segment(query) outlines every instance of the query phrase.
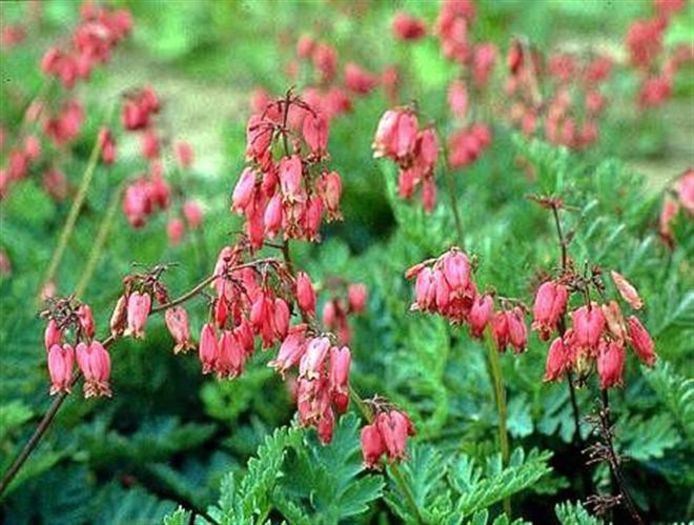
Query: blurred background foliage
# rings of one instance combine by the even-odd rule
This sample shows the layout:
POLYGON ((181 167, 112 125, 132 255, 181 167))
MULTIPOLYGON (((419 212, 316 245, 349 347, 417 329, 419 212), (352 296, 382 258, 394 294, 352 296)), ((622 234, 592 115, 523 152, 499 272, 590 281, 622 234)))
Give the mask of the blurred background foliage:
MULTIPOLYGON (((0 516, 5 523, 123 523, 188 522, 178 505, 224 513, 230 523, 241 523, 261 507, 272 522, 307 523, 397 523, 407 520, 397 488, 385 476, 360 474, 356 417, 343 418, 335 444, 323 450, 311 434, 278 428, 292 423, 294 406, 283 382, 265 365, 270 356, 258 352, 244 374, 233 382, 202 378, 196 358, 172 358, 171 341, 161 319, 151 320, 146 341, 120 341, 112 348, 114 398, 87 401, 71 395, 49 433, 0 504, 0 516), (358 490, 342 492, 358 476, 358 490)), ((344 222, 324 228, 322 245, 295 245, 296 259, 321 284, 334 275, 368 284, 368 313, 352 321, 354 385, 364 396, 382 393, 411 412, 419 433, 405 474, 431 521, 457 519, 481 523, 498 514, 504 488, 513 487, 515 513, 537 523, 592 523, 581 507, 563 501, 580 499, 579 459, 570 444, 575 431, 565 386, 542 384, 546 346, 533 336, 527 355, 502 357, 509 398, 509 429, 514 447, 520 447, 513 473, 494 467, 496 414, 482 346, 441 319, 410 314, 411 285, 403 279, 404 268, 445 250, 456 238, 445 194, 433 215, 396 197, 394 167, 371 158, 370 144, 377 121, 389 102, 380 92, 354 101, 352 114, 334 121, 329 142, 333 163, 344 179, 344 222), (459 504, 477 491, 495 496, 459 504), (486 465, 479 480, 473 474, 476 464, 486 465)), ((619 270, 636 284, 647 305, 645 322, 655 337, 660 360, 655 370, 645 371, 629 360, 626 387, 614 396, 619 448, 633 460, 623 466, 636 499, 650 521, 685 521, 693 517, 692 359, 694 355, 694 236, 691 222, 681 215, 675 227, 676 249, 668 251, 656 234, 663 187, 694 161, 694 81, 690 70, 676 82, 674 100, 659 114, 644 119, 634 114, 635 79, 619 74, 611 81, 612 105, 598 146, 578 154, 519 137, 503 125, 493 123, 494 144, 476 164, 456 174, 458 199, 463 209, 466 247, 479 258, 478 281, 529 301, 535 276, 556 266, 557 248, 549 214, 523 197, 535 193, 560 193, 577 211, 565 214, 567 230, 575 230, 572 257, 619 270), (536 174, 529 177, 519 158, 536 174)), ((120 215, 95 274, 82 298, 92 306, 98 327, 106 327, 123 277, 138 263, 176 262, 166 276, 173 293, 184 292, 209 271, 217 252, 240 228, 239 219, 228 212, 229 194, 243 166, 249 91, 259 85, 278 95, 289 87, 284 71, 299 36, 306 33, 337 46, 341 63, 351 59, 374 73, 392 62, 407 65, 405 91, 423 114, 439 121, 445 112, 445 88, 457 69, 442 59, 434 38, 413 46, 394 41, 389 34, 392 14, 402 8, 432 23, 439 9, 438 2, 334 1, 314 2, 134 0, 112 2, 133 11, 134 33, 82 91, 88 108, 86 127, 62 166, 74 188, 83 172, 98 127, 120 90, 152 84, 164 100, 166 125, 172 135, 192 143, 197 158, 186 188, 205 208, 203 245, 187 237, 178 248, 167 245, 164 213, 138 232, 130 229, 120 215)), ((4 470, 49 403, 41 322, 34 299, 70 204, 52 202, 31 179, 2 201, 0 243, 11 257, 13 274, 0 280, 0 469, 4 470)), ((651 12, 647 1, 505 0, 480 3, 474 34, 505 49, 511 35, 523 35, 543 50, 597 48, 619 56, 628 23, 651 12)), ((26 44, 2 55, 2 123, 11 127, 21 119, 22 106, 15 104, 7 81, 19 79, 27 99, 42 83, 37 65, 43 51, 78 21, 76 2, 49 0, 26 44)), ((124 143, 122 160, 109 170, 100 167, 58 273, 59 292, 68 294, 76 285, 111 195, 121 181, 144 169, 133 144, 124 143)), ((692 41, 694 21, 692 2, 667 31, 666 42, 692 41)), ((5 24, 23 20, 27 8, 22 2, 2 2, 0 12, 5 24)), ((199 297, 189 309, 192 327, 200 327, 206 314, 205 300, 199 297)), ((596 394, 588 388, 578 391, 583 414, 592 411, 596 394)), ((597 487, 609 486, 609 472, 598 468, 593 475, 597 487)))

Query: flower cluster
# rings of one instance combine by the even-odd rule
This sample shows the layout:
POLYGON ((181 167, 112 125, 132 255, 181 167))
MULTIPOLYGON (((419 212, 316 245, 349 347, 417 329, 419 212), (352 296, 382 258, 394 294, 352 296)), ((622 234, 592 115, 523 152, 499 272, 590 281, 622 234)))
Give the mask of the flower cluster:
POLYGON ((375 413, 373 421, 361 429, 361 445, 364 463, 367 468, 375 469, 379 468, 382 457, 386 457, 391 462, 406 458, 406 448, 408 437, 415 435, 415 428, 406 413, 377 399, 372 402, 375 413))
POLYGON ((674 246, 675 240, 672 225, 682 208, 686 216, 691 220, 694 216, 694 169, 688 168, 676 181, 671 188, 667 189, 660 216, 659 225, 659 233, 661 237, 670 247, 674 246))
MULTIPOLYGON (((600 388, 605 389, 623 384, 623 373, 626 356, 625 347, 630 345, 640 360, 649 366, 653 366, 656 358, 653 342, 645 327, 634 314, 625 318, 617 301, 613 300, 600 304, 589 300, 589 288, 593 286, 601 290, 603 286, 599 278, 600 272, 595 268, 590 277, 577 276, 570 272, 559 281, 547 281, 539 287, 535 300, 533 329, 538 331, 541 339, 547 341, 555 330, 560 334, 553 340, 549 348, 546 363, 545 381, 558 381, 569 371, 577 373, 580 381, 584 381, 595 367, 600 379, 600 388), (570 326, 564 326, 569 295, 574 292, 583 298, 583 304, 569 312, 570 326)), ((614 284, 621 297, 635 310, 642 308, 643 303, 636 290, 622 275, 613 271, 611 275, 614 284)))
POLYGON ((516 352, 523 352, 527 346, 527 331, 524 308, 516 301, 501 299, 501 308, 495 311, 494 296, 490 293, 479 293, 472 274, 472 266, 467 255, 458 248, 454 247, 436 259, 428 260, 411 267, 406 273, 407 279, 415 279, 415 299, 410 310, 427 312, 441 315, 446 318, 453 324, 467 324, 472 337, 481 338, 488 326, 499 351, 504 351, 510 344, 516 352))
MULTIPOLYGON (((85 111, 79 100, 71 90, 79 80, 88 80, 93 68, 108 61, 115 46, 123 40, 130 31, 132 24, 130 14, 127 10, 112 10, 87 3, 83 5, 80 22, 72 34, 68 44, 62 48, 54 46, 48 49, 41 60, 41 69, 47 77, 59 79, 62 87, 71 93, 56 93, 50 103, 37 96, 28 104, 18 134, 7 156, 7 165, 0 170, 0 199, 6 197, 12 185, 28 176, 33 172, 42 173, 42 184, 47 194, 59 202, 68 196, 68 180, 56 164, 55 160, 63 156, 58 153, 78 137, 85 119, 85 111), (37 133, 34 128, 40 127, 43 134, 37 133)), ((45 86, 49 86, 50 80, 46 79, 45 86)))
POLYGON ((671 17, 684 9, 685 2, 681 0, 658 0, 654 1, 655 14, 650 18, 636 20, 630 25, 625 40, 625 44, 628 52, 631 65, 635 68, 640 78, 641 85, 637 98, 638 105, 642 108, 657 107, 670 98, 675 75, 681 65, 694 59, 694 54, 690 46, 685 45, 664 56, 663 41, 665 32, 669 25, 671 17))
POLYGON ((62 392, 69 393, 72 386, 75 360, 85 380, 83 389, 85 398, 96 396, 112 396, 109 382, 111 367, 110 356, 104 345, 94 338, 95 326, 91 309, 87 304, 77 302, 70 298, 49 300, 48 309, 41 314, 48 320, 44 334, 44 342, 47 354, 48 369, 51 382, 50 395, 62 392), (66 341, 72 339, 72 343, 66 341))
POLYGON ((539 51, 531 49, 516 39, 511 44, 508 55, 508 77, 505 88, 510 100, 509 121, 529 137, 542 131, 548 141, 575 149, 581 149, 591 145, 599 138, 598 118, 605 108, 606 101, 600 87, 610 78, 613 62, 605 56, 596 56, 584 62, 571 53, 556 53, 548 57, 546 70, 542 66, 543 59, 539 51), (546 99, 542 100, 543 93, 546 99))
POLYGON ((246 220, 245 230, 253 248, 261 248, 265 239, 272 239, 280 234, 285 239, 301 239, 315 241, 319 239, 319 229, 324 216, 330 221, 342 218, 339 207, 342 190, 342 182, 339 173, 326 169, 329 126, 326 116, 306 103, 300 98, 288 93, 286 97, 268 105, 263 112, 250 117, 247 128, 247 157, 251 164, 244 169, 233 191, 231 210, 244 216, 246 220), (277 158, 273 151, 275 139, 282 143, 283 151, 277 158))
POLYGON ((439 150, 439 144, 436 132, 433 127, 425 127, 420 130, 416 114, 409 107, 391 109, 386 111, 380 120, 375 134, 372 146, 376 158, 387 157, 396 162, 399 168, 398 184, 400 197, 410 199, 418 185, 422 184, 422 201, 424 209, 428 212, 432 211, 436 203, 436 187, 434 179, 439 150))
POLYGON ((49 48, 44 55, 41 62, 41 69, 45 74, 59 79, 65 88, 71 89, 78 79, 88 79, 95 66, 108 62, 114 47, 123 40, 131 30, 132 22, 130 12, 126 10, 110 10, 104 7, 99 7, 89 2, 82 5, 81 13, 81 21, 74 31, 69 45, 65 48, 53 47, 49 48))

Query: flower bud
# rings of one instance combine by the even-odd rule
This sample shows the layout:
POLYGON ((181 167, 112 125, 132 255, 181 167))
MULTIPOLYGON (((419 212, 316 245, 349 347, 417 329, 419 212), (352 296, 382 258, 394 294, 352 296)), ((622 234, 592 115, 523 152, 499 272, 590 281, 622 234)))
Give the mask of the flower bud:
POLYGON ((318 156, 322 156, 325 152, 327 148, 329 128, 328 122, 324 115, 319 112, 314 114, 309 112, 303 120, 303 137, 312 153, 318 156))
POLYGON ((654 350, 654 343, 649 333, 637 317, 633 316, 627 317, 628 333, 631 345, 640 360, 648 366, 652 367, 655 363, 656 357, 654 350))
POLYGON ((590 310, 586 305, 581 307, 572 312, 572 319, 576 340, 576 344, 580 347, 596 350, 601 336, 602 336, 605 326, 605 319, 601 308, 592 303, 590 310))
POLYGON ((81 304, 77 309, 76 313, 79 319, 80 326, 83 332, 87 337, 91 339, 94 335, 95 331, 94 321, 91 309, 87 304, 81 304))
POLYGON ((637 291, 629 281, 617 272, 611 271, 610 275, 618 291, 624 300, 634 309, 639 310, 643 307, 643 302, 637 291))
POLYGON ((561 337, 557 337, 550 346, 547 356, 544 381, 549 382, 559 380, 570 367, 570 363, 567 350, 561 337))
POLYGON ((125 295, 121 295, 118 300, 111 317, 110 322, 110 328, 112 336, 115 337, 121 335, 125 329, 127 324, 127 308, 128 300, 125 295))
POLYGON ((344 346, 342 348, 334 347, 330 348, 329 371, 329 382, 332 393, 332 399, 338 413, 345 413, 349 403, 349 375, 351 360, 351 354, 348 347, 344 346))
POLYGON ((50 319, 47 324, 44 334, 44 342, 47 353, 55 345, 61 345, 62 331, 58 327, 57 323, 54 319, 50 319))
POLYGON ((316 297, 314 289, 309 277, 305 272, 298 272, 296 280, 296 295, 299 306, 304 312, 310 315, 315 315, 316 297))

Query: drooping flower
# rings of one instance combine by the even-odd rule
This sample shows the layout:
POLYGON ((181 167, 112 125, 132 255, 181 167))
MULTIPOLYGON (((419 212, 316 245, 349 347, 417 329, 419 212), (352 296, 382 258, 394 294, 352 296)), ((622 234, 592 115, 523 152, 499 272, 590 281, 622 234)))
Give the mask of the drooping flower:
POLYGON ((51 385, 50 394, 53 395, 60 392, 70 392, 71 381, 75 356, 73 347, 68 344, 53 344, 48 352, 48 367, 51 380, 51 385))
POLYGON ((613 281, 618 291, 624 300, 633 308, 637 310, 641 309, 643 306, 643 301, 634 286, 629 281, 616 271, 611 271, 610 274, 613 281))
POLYGON ((308 275, 304 272, 298 272, 296 280, 296 295, 299 306, 306 314, 315 315, 316 299, 314 288, 308 275))
POLYGON ((85 398, 97 396, 111 396, 111 391, 109 383, 111 368, 110 356, 104 346, 99 341, 92 341, 88 346, 85 342, 80 342, 75 349, 77 362, 85 379, 84 388, 84 392, 85 398))
POLYGON ((604 390, 616 386, 621 386, 623 383, 623 375, 625 359, 625 353, 622 341, 612 341, 608 342, 604 340, 601 343, 597 359, 597 369, 600 379, 600 388, 604 390))
POLYGON ((128 299, 127 318, 127 327, 125 334, 140 338, 144 337, 144 330, 151 307, 151 296, 147 293, 140 293, 136 291, 129 295, 128 299))
POLYGON ((566 287, 562 284, 551 281, 547 281, 538 288, 533 308, 533 318, 532 329, 538 331, 541 340, 546 341, 557 327, 558 322, 565 311, 568 298, 568 292, 566 287))
POLYGON ((187 311, 182 306, 176 306, 166 310, 165 315, 165 322, 169 331, 176 343, 174 349, 174 353, 185 352, 194 347, 190 335, 190 330, 187 311))
POLYGON ((633 349, 641 361, 648 366, 653 366, 657 357, 654 351, 654 343, 649 333, 637 317, 633 316, 629 316, 627 320, 629 340, 633 349))

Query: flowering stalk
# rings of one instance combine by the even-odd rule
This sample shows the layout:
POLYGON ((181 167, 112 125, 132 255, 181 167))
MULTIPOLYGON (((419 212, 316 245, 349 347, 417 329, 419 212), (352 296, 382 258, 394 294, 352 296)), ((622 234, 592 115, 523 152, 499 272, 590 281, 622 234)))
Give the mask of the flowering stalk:
MULTIPOLYGON (((98 136, 93 147, 86 167, 82 177, 78 192, 74 200, 62 231, 57 245, 54 251, 37 297, 37 301, 41 299, 41 295, 45 286, 53 282, 54 278, 68 242, 74 229, 79 214, 94 176, 95 171, 99 160, 102 147, 102 142, 98 136)), ((112 113, 116 106, 114 103, 109 110, 105 122, 110 122, 112 113)))
MULTIPOLYGON (((388 467, 395 481, 404 495, 411 510, 416 518, 416 522, 420 524, 424 522, 413 494, 409 486, 405 481, 399 468, 397 463, 393 463, 388 467)), ((361 398, 354 388, 351 385, 349 389, 350 398, 358 408, 363 417, 369 424, 373 424, 374 418, 373 413, 367 404, 361 398)))
POLYGON ((638 525, 643 525, 644 522, 637 510, 626 486, 621 470, 621 459, 614 449, 614 431, 610 416, 608 389, 602 389, 598 414, 595 419, 596 427, 603 441, 588 448, 590 458, 589 462, 604 461, 608 463, 612 477, 619 492, 619 497, 609 497, 594 496, 590 498, 597 508, 605 510, 611 506, 624 502, 633 522, 638 525))
MULTIPOLYGON (((82 375, 79 370, 74 372, 69 382, 68 389, 61 391, 51 404, 39 423, 35 431, 5 473, 0 481, 0 497, 4 493, 32 452, 38 445, 53 421, 57 413, 68 395, 68 390, 76 384, 82 375)), ((197 295, 221 275, 213 274, 179 297, 164 304, 151 308, 149 315, 163 311, 183 303, 197 295)), ((250 263, 240 264, 234 267, 233 271, 273 261, 276 259, 267 258, 254 261, 250 263)), ((110 347, 122 334, 112 334, 101 343, 104 348, 110 347)))
MULTIPOLYGON (((507 429, 507 413, 506 396, 503 384, 503 380, 498 353, 490 327, 487 331, 487 335, 486 339, 488 351, 488 362, 494 390, 494 397, 496 402, 499 421, 498 424, 498 433, 503 465, 507 467, 510 454, 507 429)), ((506 497, 503 501, 504 512, 510 519, 512 510, 510 498, 506 497)))
POLYGON ((112 195, 105 215, 101 223, 84 269, 80 280, 75 289, 75 297, 81 297, 88 285, 94 272, 114 221, 123 190, 123 185, 121 184, 116 189, 112 195))
POLYGON ((442 149, 442 155, 443 157, 442 166, 448 187, 448 191, 451 202, 451 208, 455 223, 458 240, 458 243, 461 249, 464 249, 464 239, 462 222, 458 206, 456 191, 456 187, 453 173, 448 162, 448 152, 444 141, 442 149))

